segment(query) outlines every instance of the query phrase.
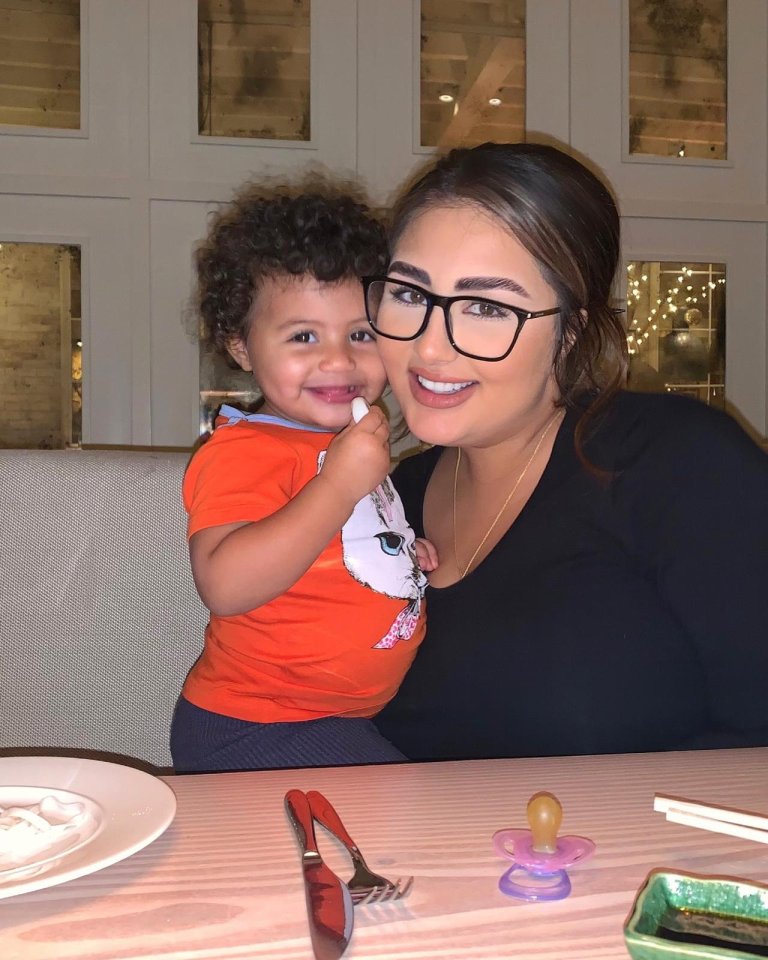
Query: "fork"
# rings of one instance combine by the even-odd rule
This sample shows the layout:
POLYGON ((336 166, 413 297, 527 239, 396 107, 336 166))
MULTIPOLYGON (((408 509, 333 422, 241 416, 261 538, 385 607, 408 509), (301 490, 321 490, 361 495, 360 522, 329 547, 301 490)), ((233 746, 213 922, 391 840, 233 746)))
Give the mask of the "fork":
POLYGON ((413 881, 413 877, 399 878, 394 882, 370 870, 360 850, 344 826, 337 812, 328 800, 318 791, 311 790, 306 793, 313 816, 324 826, 340 839, 351 855, 354 867, 354 874, 347 883, 353 903, 357 905, 377 904, 400 899, 409 894, 413 881))

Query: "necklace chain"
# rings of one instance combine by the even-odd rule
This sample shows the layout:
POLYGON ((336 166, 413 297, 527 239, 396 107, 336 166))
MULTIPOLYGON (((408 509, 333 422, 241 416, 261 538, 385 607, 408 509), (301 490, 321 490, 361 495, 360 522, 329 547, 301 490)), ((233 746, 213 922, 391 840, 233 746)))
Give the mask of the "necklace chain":
POLYGON ((492 532, 527 473, 550 429, 560 415, 559 409, 548 422, 540 435, 532 453, 515 482, 513 486, 483 537, 467 563, 463 568, 458 560, 457 541, 457 517, 456 513, 458 472, 461 461, 461 448, 457 447, 457 455, 454 473, 453 496, 453 539, 454 557, 460 580, 465 577, 492 532))

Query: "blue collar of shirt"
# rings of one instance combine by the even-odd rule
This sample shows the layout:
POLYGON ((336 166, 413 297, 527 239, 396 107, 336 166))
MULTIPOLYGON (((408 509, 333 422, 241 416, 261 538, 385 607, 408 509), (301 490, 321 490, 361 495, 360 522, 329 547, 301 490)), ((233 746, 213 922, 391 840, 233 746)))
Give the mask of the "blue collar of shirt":
POLYGON ((219 410, 219 416, 227 418, 227 422, 219 425, 222 426, 233 425, 244 421, 282 426, 287 428, 322 433, 333 433, 334 431, 320 427, 301 423, 276 416, 256 413, 249 414, 224 403, 219 410))

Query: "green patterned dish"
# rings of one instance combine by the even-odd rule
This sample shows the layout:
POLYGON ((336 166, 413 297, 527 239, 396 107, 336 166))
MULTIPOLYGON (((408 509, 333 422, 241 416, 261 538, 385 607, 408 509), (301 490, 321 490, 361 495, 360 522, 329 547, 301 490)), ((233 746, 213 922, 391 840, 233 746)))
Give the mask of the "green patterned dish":
POLYGON ((768 957, 768 887, 736 879, 679 873, 658 870, 650 873, 637 896, 631 913, 624 927, 625 941, 630 954, 634 960, 738 960, 753 960, 757 957, 768 957))

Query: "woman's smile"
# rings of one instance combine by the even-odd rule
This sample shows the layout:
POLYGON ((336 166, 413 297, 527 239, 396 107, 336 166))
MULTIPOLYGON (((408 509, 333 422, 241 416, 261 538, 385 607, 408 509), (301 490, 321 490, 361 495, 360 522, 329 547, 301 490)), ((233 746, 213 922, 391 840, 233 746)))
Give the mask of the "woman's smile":
POLYGON ((410 370, 410 387, 416 401, 424 405, 439 408, 453 407, 462 404, 469 398, 473 387, 477 386, 477 380, 456 380, 441 378, 434 374, 422 373, 416 370, 410 370))

